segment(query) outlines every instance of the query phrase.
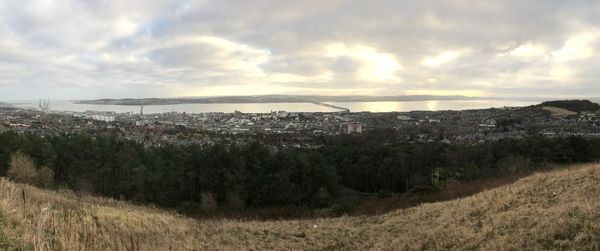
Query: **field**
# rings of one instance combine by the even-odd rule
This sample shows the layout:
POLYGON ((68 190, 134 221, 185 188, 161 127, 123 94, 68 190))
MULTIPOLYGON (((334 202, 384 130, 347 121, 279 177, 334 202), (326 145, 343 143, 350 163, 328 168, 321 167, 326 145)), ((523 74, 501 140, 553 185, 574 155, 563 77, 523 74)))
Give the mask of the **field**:
POLYGON ((437 250, 445 249, 464 250, 497 250, 600 249, 600 164, 589 164, 531 175, 513 183, 479 193, 465 198, 444 202, 425 204, 380 215, 272 221, 220 219, 196 220, 156 208, 138 206, 115 200, 79 195, 69 191, 49 191, 10 182, 5 179, 0 180, 0 249, 61 250, 306 250, 437 250))
POLYGON ((574 112, 570 110, 562 108, 549 106, 545 106, 541 108, 544 110, 550 111, 553 117, 554 116, 561 117, 573 115, 577 115, 577 112, 574 112))

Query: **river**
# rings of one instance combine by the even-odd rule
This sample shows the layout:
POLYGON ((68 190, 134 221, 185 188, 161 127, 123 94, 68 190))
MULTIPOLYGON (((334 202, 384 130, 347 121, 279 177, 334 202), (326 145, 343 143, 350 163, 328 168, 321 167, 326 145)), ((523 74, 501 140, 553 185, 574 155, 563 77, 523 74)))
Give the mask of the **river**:
MULTIPOLYGON (((407 101, 399 102, 395 101, 391 102, 386 101, 378 102, 323 102, 339 107, 349 108, 351 112, 360 112, 364 111, 375 112, 390 112, 395 111, 402 112, 418 110, 426 110, 430 111, 449 110, 482 109, 494 107, 517 106, 526 106, 538 103, 540 101, 510 100, 431 100, 427 101, 407 101)), ((237 110, 246 113, 268 113, 272 111, 305 112, 335 112, 340 110, 333 108, 311 103, 213 103, 209 104, 188 104, 166 105, 148 105, 144 106, 144 114, 172 112, 200 113, 219 112, 229 113, 237 110)), ((121 113, 131 112, 136 113, 140 113, 140 106, 104 105, 77 104, 71 101, 61 100, 50 100, 50 110, 55 111, 64 111, 83 112, 87 110, 98 111, 107 111, 121 113)), ((24 108, 37 108, 39 101, 13 101, 9 103, 14 106, 24 108)))

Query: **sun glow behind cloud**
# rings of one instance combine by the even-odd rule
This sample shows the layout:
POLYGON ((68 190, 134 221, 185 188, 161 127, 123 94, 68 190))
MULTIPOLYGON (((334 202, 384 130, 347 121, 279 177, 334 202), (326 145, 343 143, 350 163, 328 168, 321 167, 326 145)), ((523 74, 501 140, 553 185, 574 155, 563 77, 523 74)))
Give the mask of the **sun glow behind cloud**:
POLYGON ((421 62, 421 64, 422 64, 429 67, 438 67, 440 66, 451 62, 458 58, 461 54, 459 51, 444 51, 439 54, 435 56, 429 56, 424 58, 421 62))
POLYGON ((561 62, 566 62, 574 60, 583 59, 588 58, 596 54, 591 44, 597 40, 600 35, 600 32, 594 31, 592 32, 586 32, 572 37, 567 40, 562 48, 551 53, 553 60, 561 62))
POLYGON ((120 17, 120 18, 116 20, 113 24, 114 35, 120 37, 132 34, 134 32, 138 29, 138 25, 130 19, 127 17, 120 17))
POLYGON ((515 49, 509 52, 508 54, 512 56, 516 56, 522 58, 531 58, 543 56, 548 52, 544 46, 530 43, 526 43, 519 46, 515 49))
POLYGON ((600 31, 587 31, 573 36, 566 40, 562 48, 561 48, 550 53, 551 57, 550 61, 551 65, 548 73, 550 77, 564 84, 573 82, 575 79, 578 71, 573 66, 573 61, 579 61, 588 59, 593 57, 597 54, 594 48, 594 43, 598 42, 600 35, 600 31))
POLYGON ((559 65, 552 68, 549 73, 552 78, 559 80, 564 80, 562 81, 568 80, 568 77, 572 75, 572 71, 569 67, 560 65, 559 65))
POLYGON ((372 47, 361 45, 348 46, 343 43, 334 43, 325 47, 325 55, 332 58, 341 57, 349 57, 361 61, 361 66, 358 73, 359 78, 366 81, 374 81, 378 82, 385 81, 402 81, 396 74, 402 67, 394 55, 389 53, 383 53, 372 47))

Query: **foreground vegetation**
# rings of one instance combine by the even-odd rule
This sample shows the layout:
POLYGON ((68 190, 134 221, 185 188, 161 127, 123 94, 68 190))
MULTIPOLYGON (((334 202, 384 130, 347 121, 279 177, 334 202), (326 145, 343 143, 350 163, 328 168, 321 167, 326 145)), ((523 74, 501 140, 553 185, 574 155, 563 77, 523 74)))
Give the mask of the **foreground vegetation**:
POLYGON ((446 202, 426 204, 377 216, 351 216, 298 220, 267 221, 219 219, 197 221, 174 213, 153 208, 136 206, 115 200, 80 195, 67 191, 49 191, 10 182, 5 179, 0 179, 0 214, 5 222, 0 228, 7 241, 1 243, 12 243, 12 247, 37 250, 259 250, 271 249, 314 250, 348 249, 353 250, 379 249, 396 250, 482 249, 487 250, 537 250, 560 249, 591 250, 600 248, 600 200, 594 199, 600 197, 600 165, 594 164, 536 174, 520 180, 515 183, 480 193, 470 197, 446 202))
POLYGON ((521 139, 504 139, 476 144, 414 143, 381 144, 377 138, 368 136, 322 138, 323 146, 317 149, 282 149, 257 142, 246 144, 185 145, 167 145, 149 148, 109 133, 96 135, 76 134, 52 136, 7 132, 0 135, 0 175, 7 175, 14 180, 43 187, 71 189, 75 191, 170 208, 189 213, 235 210, 246 211, 250 208, 292 207, 301 208, 323 208, 336 207, 339 213, 350 212, 356 205, 357 194, 382 197, 416 195, 446 190, 450 186, 492 177, 499 177, 544 166, 548 163, 572 163, 600 160, 600 139, 588 139, 580 137, 552 138, 533 136, 521 139))

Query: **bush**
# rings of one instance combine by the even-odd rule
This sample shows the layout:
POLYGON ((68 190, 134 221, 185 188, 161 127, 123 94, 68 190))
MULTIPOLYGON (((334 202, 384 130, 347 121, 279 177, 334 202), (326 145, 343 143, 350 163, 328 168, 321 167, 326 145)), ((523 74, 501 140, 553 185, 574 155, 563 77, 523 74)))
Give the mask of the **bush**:
POLYGON ((239 193, 235 192, 230 192, 227 196, 227 205, 229 208, 236 209, 241 209, 245 208, 245 200, 241 197, 239 193))
POLYGON ((507 174, 516 172, 520 170, 524 170, 528 169, 532 166, 532 162, 530 158, 517 155, 516 156, 512 156, 506 157, 500 160, 497 164, 497 166, 500 172, 504 174, 507 174))
POLYGON ((33 184, 37 183, 38 173, 36 169, 35 165, 32 159, 28 156, 19 151, 17 151, 11 155, 10 160, 10 166, 7 172, 7 176, 12 180, 16 182, 24 183, 33 184))
POLYGON ((200 207, 200 204, 196 202, 192 201, 181 201, 177 206, 176 210, 180 213, 190 214, 197 213, 197 211, 200 207))
POLYGON ((380 190, 377 196, 377 197, 381 199, 388 198, 392 197, 392 191, 391 191, 388 189, 384 189, 380 190))
POLYGON ((210 192, 205 192, 201 193, 201 209, 204 211, 213 211, 217 209, 217 201, 215 197, 214 193, 210 192))
POLYGON ((431 186, 416 186, 410 190, 409 191, 410 194, 415 195, 423 195, 439 191, 440 190, 436 188, 431 186))
POLYGON ((331 212, 335 215, 340 216, 345 214, 349 214, 353 212, 356 208, 358 206, 358 202, 346 201, 345 202, 341 202, 336 204, 331 207, 331 212))
POLYGON ((38 170, 38 174, 37 183, 38 186, 46 188, 51 187, 54 183, 54 172, 49 168, 45 166, 38 170))

